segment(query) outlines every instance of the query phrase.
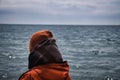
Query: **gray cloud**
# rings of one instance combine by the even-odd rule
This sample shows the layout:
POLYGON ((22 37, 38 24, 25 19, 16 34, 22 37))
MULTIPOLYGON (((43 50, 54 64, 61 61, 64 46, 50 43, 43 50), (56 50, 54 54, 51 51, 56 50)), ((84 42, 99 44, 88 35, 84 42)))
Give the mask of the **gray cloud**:
MULTIPOLYGON (((69 18, 80 21, 80 19, 87 19, 85 20, 94 19, 100 19, 101 21, 101 18, 105 19, 105 18, 103 17, 108 16, 112 18, 111 19, 117 14, 119 17, 120 11, 120 1, 118 0, 0 0, 0 15, 4 16, 4 15, 8 16, 12 16, 11 15, 15 17, 16 15, 16 17, 21 14, 25 16, 25 15, 32 16, 31 19, 37 16, 38 16, 38 19, 41 15, 43 16, 47 19, 48 18, 52 18, 48 16, 50 16, 63 20, 64 20, 68 21, 65 18, 69 18), (61 17, 62 17, 64 18, 60 18, 61 17)), ((108 17, 106 17, 107 20, 108 17)))
POLYGON ((11 9, 9 10, 16 9, 24 9, 28 10, 30 9, 34 11, 35 9, 35 12, 41 12, 48 13, 48 12, 52 14, 60 14, 58 13, 63 14, 70 13, 74 14, 79 13, 86 12, 90 10, 92 14, 93 13, 116 13, 120 12, 119 8, 120 9, 119 4, 116 4, 119 2, 120 4, 120 1, 118 0, 101 0, 103 1, 99 0, 1 0, 0 8, 7 9, 11 9), (110 11, 113 10, 112 12, 110 11))

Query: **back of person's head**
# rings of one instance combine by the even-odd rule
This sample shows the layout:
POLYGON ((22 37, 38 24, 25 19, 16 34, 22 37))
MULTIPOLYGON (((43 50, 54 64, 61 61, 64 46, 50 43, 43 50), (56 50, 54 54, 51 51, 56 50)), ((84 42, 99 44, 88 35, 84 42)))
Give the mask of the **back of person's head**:
POLYGON ((29 58, 29 69, 35 66, 41 65, 49 63, 54 63, 63 62, 62 56, 58 49, 57 44, 56 46, 55 39, 54 40, 53 35, 51 31, 47 30, 42 30, 37 32, 36 32, 31 36, 29 46, 30 53, 29 58))
POLYGON ((42 31, 38 31, 34 33, 33 34, 30 39, 29 46, 29 51, 32 52, 32 51, 37 44, 49 38, 53 38, 53 35, 51 31, 47 30, 40 30, 42 31))

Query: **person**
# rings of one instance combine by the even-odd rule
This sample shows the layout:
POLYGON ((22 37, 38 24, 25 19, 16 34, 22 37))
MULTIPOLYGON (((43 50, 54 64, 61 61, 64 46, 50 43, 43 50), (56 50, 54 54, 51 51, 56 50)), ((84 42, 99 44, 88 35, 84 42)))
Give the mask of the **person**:
POLYGON ((61 54, 59 50, 58 51, 58 46, 56 45, 56 41, 53 36, 52 32, 48 30, 40 30, 42 31, 35 32, 31 37, 29 44, 29 50, 30 52, 28 60, 28 66, 29 70, 21 75, 19 78, 19 80, 71 80, 71 77, 69 73, 69 66, 67 62, 68 61, 63 61, 62 55, 61 54))

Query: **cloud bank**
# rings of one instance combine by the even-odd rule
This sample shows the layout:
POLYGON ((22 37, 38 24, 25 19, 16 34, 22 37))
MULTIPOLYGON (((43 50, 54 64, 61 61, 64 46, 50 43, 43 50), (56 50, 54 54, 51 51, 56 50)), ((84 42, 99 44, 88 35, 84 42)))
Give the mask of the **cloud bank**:
POLYGON ((24 23, 30 24, 28 23, 39 24, 119 24, 120 20, 120 0, 0 0, 0 23, 24 23))

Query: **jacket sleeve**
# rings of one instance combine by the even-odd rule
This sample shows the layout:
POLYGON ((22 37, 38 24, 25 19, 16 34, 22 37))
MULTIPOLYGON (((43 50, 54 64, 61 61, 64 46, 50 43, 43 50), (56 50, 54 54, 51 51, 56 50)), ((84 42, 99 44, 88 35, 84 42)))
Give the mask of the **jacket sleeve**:
POLYGON ((19 80, 34 80, 30 74, 25 74, 21 76, 19 80))

